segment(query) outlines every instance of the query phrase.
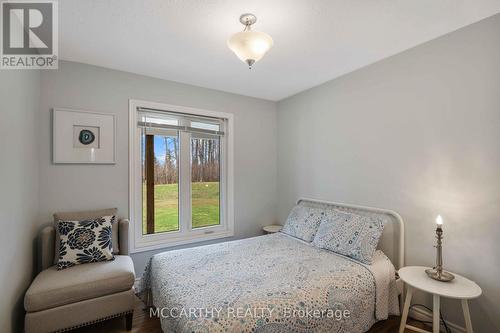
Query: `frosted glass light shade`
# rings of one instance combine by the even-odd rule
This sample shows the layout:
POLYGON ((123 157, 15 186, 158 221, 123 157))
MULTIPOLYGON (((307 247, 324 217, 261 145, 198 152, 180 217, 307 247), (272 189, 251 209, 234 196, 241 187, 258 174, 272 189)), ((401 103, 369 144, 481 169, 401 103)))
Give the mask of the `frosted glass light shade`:
POLYGON ((238 58, 250 66, 254 63, 261 59, 272 46, 273 45, 273 41, 271 37, 265 33, 253 30, 239 32, 231 36, 227 42, 228 47, 236 54, 238 58))

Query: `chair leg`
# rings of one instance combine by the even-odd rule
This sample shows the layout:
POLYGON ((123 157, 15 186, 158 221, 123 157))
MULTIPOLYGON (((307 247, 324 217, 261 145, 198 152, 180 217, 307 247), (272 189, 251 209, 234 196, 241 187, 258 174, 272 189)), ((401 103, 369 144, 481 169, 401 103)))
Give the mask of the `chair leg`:
POLYGON ((126 326, 126 330, 129 331, 132 329, 133 316, 133 312, 132 312, 125 315, 126 326))

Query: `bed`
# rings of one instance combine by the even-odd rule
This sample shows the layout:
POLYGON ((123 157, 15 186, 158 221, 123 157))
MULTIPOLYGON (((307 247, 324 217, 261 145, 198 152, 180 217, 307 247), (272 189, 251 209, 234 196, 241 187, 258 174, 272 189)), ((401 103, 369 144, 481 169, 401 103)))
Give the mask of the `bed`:
POLYGON ((334 332, 357 333, 365 332, 377 321, 399 313, 398 286, 395 269, 403 266, 403 223, 399 214, 386 210, 305 199, 300 199, 298 205, 325 207, 384 219, 385 227, 371 265, 367 265, 327 250, 321 249, 283 233, 279 233, 210 245, 161 253, 152 257, 146 268, 142 281, 142 288, 146 303, 152 304, 151 314, 160 317, 162 330, 167 333, 174 332, 178 333, 193 332, 199 333, 232 332, 280 333, 291 332, 334 332))

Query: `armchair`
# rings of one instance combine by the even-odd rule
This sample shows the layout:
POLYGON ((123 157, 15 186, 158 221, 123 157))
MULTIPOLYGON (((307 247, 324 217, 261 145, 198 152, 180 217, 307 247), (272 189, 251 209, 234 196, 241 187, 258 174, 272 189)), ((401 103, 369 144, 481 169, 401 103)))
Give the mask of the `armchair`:
MULTIPOLYGON (((83 264, 60 270, 55 267, 58 244, 58 240, 54 226, 47 226, 39 233, 39 268, 40 272, 35 278, 25 295, 24 304, 26 312, 25 323, 25 333, 35 333, 62 332, 112 318, 123 316, 126 318, 126 329, 131 330, 135 296, 133 287, 135 280, 133 263, 128 254, 128 237, 129 221, 123 218, 113 225, 113 244, 115 256, 115 260, 111 261, 83 264)), ((71 213, 62 213, 54 214, 55 219, 68 220, 78 220, 89 219, 109 215, 116 215, 116 208, 107 210, 71 213)))

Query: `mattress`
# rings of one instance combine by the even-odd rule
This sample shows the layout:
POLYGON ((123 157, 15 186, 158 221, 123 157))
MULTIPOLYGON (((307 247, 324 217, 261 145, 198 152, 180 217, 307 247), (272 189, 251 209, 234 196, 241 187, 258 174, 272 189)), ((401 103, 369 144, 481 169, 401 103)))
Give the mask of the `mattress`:
POLYGON ((340 332, 359 333, 367 331, 377 320, 386 319, 389 314, 399 314, 394 265, 380 250, 376 252, 372 265, 365 265, 327 250, 320 249, 282 233, 161 253, 152 257, 146 268, 142 281, 142 289, 152 295, 152 308, 149 314, 160 317, 163 332, 202 332, 206 333, 225 332, 305 332, 340 332))

